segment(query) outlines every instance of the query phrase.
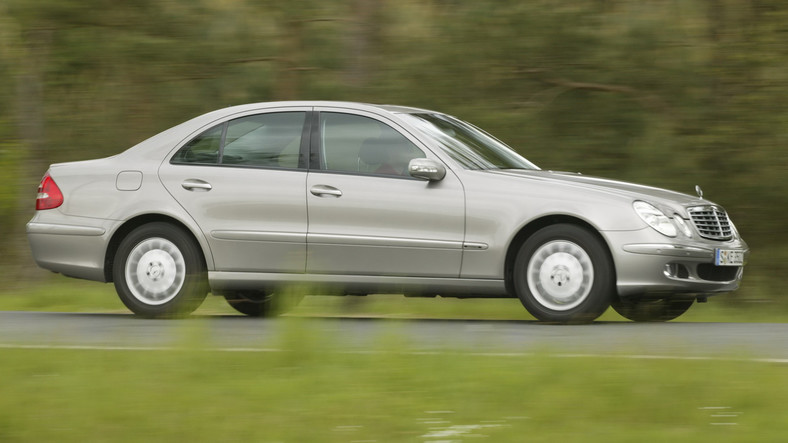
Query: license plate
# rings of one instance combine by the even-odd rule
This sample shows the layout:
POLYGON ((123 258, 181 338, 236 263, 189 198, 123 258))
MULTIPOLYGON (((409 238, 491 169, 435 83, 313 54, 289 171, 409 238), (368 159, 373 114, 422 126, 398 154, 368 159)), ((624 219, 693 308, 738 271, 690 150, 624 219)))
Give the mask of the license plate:
POLYGON ((744 266, 744 252, 740 250, 716 249, 715 252, 715 266, 744 266))

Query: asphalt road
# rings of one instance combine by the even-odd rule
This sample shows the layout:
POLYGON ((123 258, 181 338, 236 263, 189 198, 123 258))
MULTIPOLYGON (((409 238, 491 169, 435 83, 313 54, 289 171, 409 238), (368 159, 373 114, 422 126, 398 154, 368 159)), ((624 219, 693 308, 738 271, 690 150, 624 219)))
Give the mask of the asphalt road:
POLYGON ((604 355, 641 358, 726 359, 763 360, 788 363, 788 324, 740 323, 693 323, 673 322, 652 324, 617 322, 599 322, 588 325, 549 325, 526 321, 486 321, 361 318, 302 318, 254 319, 241 316, 198 316, 177 320, 147 320, 124 314, 91 314, 24 312, 0 312, 0 348, 169 349, 197 341, 207 348, 231 351, 277 351, 281 349, 283 333, 301 340, 330 338, 333 349, 343 352, 378 352, 395 342, 400 352, 460 352, 474 354, 516 355, 537 352, 549 352, 568 356, 581 355, 604 355))

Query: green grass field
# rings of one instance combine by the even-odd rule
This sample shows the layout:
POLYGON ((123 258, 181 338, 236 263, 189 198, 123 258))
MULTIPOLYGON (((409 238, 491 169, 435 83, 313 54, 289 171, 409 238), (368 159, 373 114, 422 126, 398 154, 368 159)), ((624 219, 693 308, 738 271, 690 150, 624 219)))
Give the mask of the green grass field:
MULTIPOLYGON (((786 400, 788 396, 788 366, 739 359, 677 360, 632 359, 624 356, 592 357, 567 357, 548 352, 512 355, 476 354, 450 349, 427 353, 411 352, 395 329, 368 353, 347 352, 331 334, 316 330, 309 317, 328 316, 407 318, 464 318, 512 320, 532 319, 517 300, 414 299, 384 295, 364 297, 307 297, 287 318, 275 352, 232 352, 207 349, 202 344, 203 321, 185 322, 181 345, 169 350, 105 350, 0 348, 0 442, 167 441, 355 442, 578 441, 586 442, 673 441, 783 441, 788 432, 786 400)), ((74 312, 128 312, 118 300, 111 285, 54 277, 33 286, 6 289, 0 296, 0 310, 28 310, 74 312)), ((785 313, 754 303, 744 304, 712 299, 709 303, 694 306, 681 321, 784 321, 785 313)), ((235 313, 220 297, 209 296, 195 317, 235 313)), ((609 310, 600 321, 624 321, 609 310)))
POLYGON ((226 352, 206 349, 199 345, 200 322, 190 322, 180 347, 159 351, 35 349, 0 349, 0 442, 165 441, 354 442, 569 441, 596 442, 665 441, 783 441, 788 432, 785 401, 788 396, 788 369, 785 365, 733 360, 641 360, 618 357, 565 358, 545 352, 532 355, 483 355, 458 352, 412 353, 392 334, 369 353, 344 352, 330 335, 311 333, 307 319, 292 319, 274 352, 226 352))

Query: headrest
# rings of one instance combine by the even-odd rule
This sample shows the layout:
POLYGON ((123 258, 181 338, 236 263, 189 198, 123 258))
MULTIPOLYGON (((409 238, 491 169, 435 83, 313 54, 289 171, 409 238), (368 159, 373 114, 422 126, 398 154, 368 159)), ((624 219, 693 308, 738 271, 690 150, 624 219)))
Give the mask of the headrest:
POLYGON ((384 140, 380 138, 369 138, 364 141, 360 148, 359 157, 363 163, 370 165, 374 165, 383 163, 387 160, 386 151, 388 143, 384 140))

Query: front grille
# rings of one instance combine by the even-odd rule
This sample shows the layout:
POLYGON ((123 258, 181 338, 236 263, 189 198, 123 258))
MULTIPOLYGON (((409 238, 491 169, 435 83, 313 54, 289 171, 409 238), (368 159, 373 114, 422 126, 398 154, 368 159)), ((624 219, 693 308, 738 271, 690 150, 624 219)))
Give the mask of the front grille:
POLYGON ((732 228, 726 212, 721 208, 714 206, 701 206, 688 209, 691 220, 698 231, 701 237, 714 240, 728 240, 732 238, 732 228))

